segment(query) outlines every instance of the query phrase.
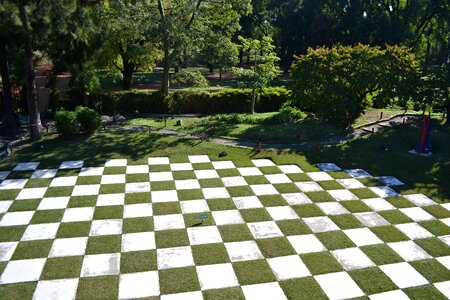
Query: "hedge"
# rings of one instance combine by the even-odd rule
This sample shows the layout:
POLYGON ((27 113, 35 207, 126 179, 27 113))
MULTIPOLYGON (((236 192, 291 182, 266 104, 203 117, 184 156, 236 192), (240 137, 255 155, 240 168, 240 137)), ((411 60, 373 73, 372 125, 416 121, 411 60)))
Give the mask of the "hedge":
MULTIPOLYGON (((251 90, 247 89, 231 89, 218 92, 176 92, 164 98, 159 91, 141 91, 137 90, 101 93, 95 94, 90 96, 90 106, 102 114, 110 115, 117 114, 150 113, 176 113, 178 114, 185 113, 218 114, 225 113, 245 113, 250 111, 251 95, 251 90)), ((278 111, 284 103, 290 99, 290 91, 282 87, 276 87, 263 89, 257 100, 256 107, 256 112, 267 112, 278 111)))

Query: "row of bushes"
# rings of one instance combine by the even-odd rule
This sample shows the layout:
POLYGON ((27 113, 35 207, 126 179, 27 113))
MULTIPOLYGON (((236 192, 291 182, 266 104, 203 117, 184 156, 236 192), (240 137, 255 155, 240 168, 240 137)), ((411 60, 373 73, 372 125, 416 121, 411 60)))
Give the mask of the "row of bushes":
MULTIPOLYGON (((141 91, 137 90, 116 92, 110 92, 91 95, 90 100, 91 107, 102 114, 110 115, 117 114, 150 113, 173 113, 177 114, 184 113, 217 114, 224 113, 246 113, 250 111, 252 93, 250 89, 234 89, 217 92, 176 92, 164 98, 161 93, 157 91, 141 91)), ((290 93, 287 89, 280 87, 264 89, 260 92, 256 103, 256 112, 266 112, 277 111, 290 99, 290 93)))
POLYGON ((299 109, 288 105, 284 105, 278 112, 268 117, 261 118, 257 118, 251 115, 245 114, 220 114, 210 117, 213 120, 227 123, 232 124, 241 124, 256 125, 269 124, 274 125, 279 124, 294 123, 303 119, 307 117, 307 114, 303 112, 299 109))
POLYGON ((68 111, 64 110, 56 112, 55 120, 57 132, 64 137, 68 137, 73 136, 80 132, 82 133, 91 134, 99 128, 101 124, 101 119, 99 113, 91 109, 84 107, 77 107, 75 111, 68 111))

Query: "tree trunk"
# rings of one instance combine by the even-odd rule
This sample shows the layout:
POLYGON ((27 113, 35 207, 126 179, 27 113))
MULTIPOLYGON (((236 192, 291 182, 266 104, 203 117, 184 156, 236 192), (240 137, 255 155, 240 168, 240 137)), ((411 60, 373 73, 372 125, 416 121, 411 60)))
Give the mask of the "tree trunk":
POLYGON ((4 128, 5 132, 10 133, 14 132, 18 129, 19 125, 16 121, 16 115, 14 110, 12 93, 11 89, 11 85, 9 75, 7 56, 6 42, 0 39, 0 74, 2 79, 3 85, 3 90, 4 120, 4 128))
POLYGON ((36 92, 36 86, 34 69, 33 62, 33 56, 32 43, 31 28, 28 16, 26 10, 27 2, 23 1, 19 7, 20 18, 22 22, 24 28, 25 34, 24 40, 25 60, 25 68, 27 93, 27 97, 29 120, 29 124, 30 138, 33 140, 40 140, 42 131, 42 126, 40 116, 38 109, 37 97, 36 92))
POLYGON ((134 68, 133 66, 126 58, 122 57, 123 67, 122 73, 123 79, 122 83, 123 85, 123 90, 130 90, 131 88, 132 83, 132 79, 134 68))
POLYGON ((446 99, 446 123, 444 123, 448 126, 450 126, 450 96, 448 92, 448 90, 445 91, 446 99))
POLYGON ((239 62, 238 66, 241 67, 243 66, 243 55, 244 57, 243 50, 241 49, 239 49, 239 62))
POLYGON ((219 69, 219 79, 221 82, 222 79, 223 69, 221 66, 219 69))
POLYGON ((214 65, 211 63, 208 64, 209 69, 209 73, 212 73, 210 74, 214 73, 214 65))
POLYGON ((169 48, 169 44, 168 38, 165 38, 164 45, 164 53, 163 72, 162 89, 161 89, 163 96, 167 96, 169 94, 170 82, 170 77, 171 57, 169 48))
POLYGON ((251 114, 254 114, 255 112, 256 95, 256 90, 257 89, 253 88, 252 93, 252 99, 251 110, 251 114))

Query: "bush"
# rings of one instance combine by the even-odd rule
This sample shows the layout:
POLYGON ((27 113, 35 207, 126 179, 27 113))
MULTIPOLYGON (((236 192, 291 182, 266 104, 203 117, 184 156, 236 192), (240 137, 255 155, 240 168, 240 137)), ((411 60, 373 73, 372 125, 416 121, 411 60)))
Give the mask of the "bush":
POLYGON ((57 131, 60 135, 67 138, 76 135, 78 131, 78 126, 76 113, 72 111, 66 111, 62 110, 64 111, 58 111, 56 114, 55 119, 57 131))
POLYGON ((183 85, 187 85, 200 88, 209 86, 209 83, 207 79, 202 75, 200 71, 191 71, 181 70, 180 72, 176 73, 171 76, 171 83, 174 84, 183 85))
POLYGON ((83 132, 90 134, 94 132, 100 127, 101 123, 101 119, 99 113, 89 108, 85 107, 77 107, 75 112, 76 114, 76 118, 79 123, 80 127, 80 131, 83 132))
POLYGON ((302 119, 306 118, 306 113, 303 112, 299 109, 294 107, 288 106, 283 106, 279 111, 279 112, 274 115, 270 118, 266 119, 265 123, 270 124, 280 124, 291 123, 302 120, 302 119))

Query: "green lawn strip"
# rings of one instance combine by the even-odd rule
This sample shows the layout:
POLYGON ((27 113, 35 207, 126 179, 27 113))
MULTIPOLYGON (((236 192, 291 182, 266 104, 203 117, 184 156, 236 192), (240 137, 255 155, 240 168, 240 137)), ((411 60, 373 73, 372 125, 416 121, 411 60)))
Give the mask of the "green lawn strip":
POLYGON ((247 223, 250 222, 254 222, 271 221, 272 219, 269 214, 265 208, 255 208, 251 209, 246 209, 240 210, 240 213, 243 218, 247 223))
POLYGON ((41 201, 41 199, 34 199, 32 200, 17 200, 12 203, 8 210, 8 212, 31 211, 32 211, 36 210, 39 205, 41 201))
POLYGON ((430 283, 440 282, 449 280, 450 276, 450 270, 449 270, 435 259, 426 259, 428 260, 423 260, 410 262, 411 267, 412 266, 427 279, 430 283))
POLYGON ((329 231, 331 232, 326 232, 315 234, 318 238, 324 245, 328 250, 344 249, 345 248, 356 247, 356 245, 341 231, 329 231))
POLYGON ((11 259, 12 260, 32 259, 35 258, 44 258, 48 257, 53 241, 51 240, 38 240, 36 241, 23 241, 18 244, 11 259))
POLYGON ((86 250, 86 254, 96 254, 113 253, 117 253, 121 251, 121 235, 108 235, 106 236, 99 236, 89 237, 87 246, 86 250))
POLYGON ((372 245, 360 247, 360 248, 376 265, 380 265, 396 263, 405 261, 399 256, 399 255, 388 246, 384 244, 379 244, 375 245, 372 245))
POLYGON ((297 300, 323 299, 324 300, 328 299, 328 298, 320 287, 316 280, 312 277, 306 277, 302 278, 299 278, 281 281, 280 280, 280 285, 288 299, 297 300))
POLYGON ((233 197, 234 197, 253 196, 254 194, 252 189, 248 186, 237 186, 233 187, 227 187, 227 190, 230 196, 233 197))
POLYGON ((403 233, 395 227, 391 225, 387 225, 389 226, 379 226, 370 228, 371 231, 375 233, 378 237, 386 243, 404 241, 406 241, 410 239, 403 233))
POLYGON ((343 271, 343 268, 329 252, 321 252, 317 253, 302 254, 301 257, 302 261, 303 261, 311 273, 311 274, 316 275, 331 273, 336 272, 343 271))
POLYGON ((407 215, 402 212, 398 210, 387 210, 385 211, 379 211, 378 214, 380 215, 388 221, 389 223, 394 224, 398 224, 409 223, 413 222, 407 215))
POLYGON ((222 178, 226 177, 230 177, 241 176, 238 170, 233 168, 234 169, 222 169, 216 170, 220 177, 222 178))
POLYGON ((292 174, 287 174, 288 177, 294 182, 300 182, 311 181, 311 179, 307 174, 303 173, 294 173, 292 174))
POLYGON ((194 171, 175 171, 173 172, 172 172, 174 180, 183 180, 192 179, 196 179, 196 175, 195 175, 194 171))
POLYGON ((278 221, 276 222, 278 226, 285 236, 297 235, 308 234, 312 233, 311 229, 301 220, 299 219, 295 219, 297 220, 284 220, 278 221))
POLYGON ((420 300, 424 299, 443 300, 448 299, 442 293, 433 286, 431 285, 425 285, 427 286, 422 286, 404 289, 405 294, 412 300, 420 300))
POLYGON ((121 273, 128 273, 143 272, 153 270, 157 270, 157 259, 156 250, 150 250, 148 251, 143 251, 129 252, 121 253, 120 264, 120 269, 121 273))
POLYGON ((14 200, 17 196, 21 190, 15 189, 11 190, 2 190, 2 192, 0 194, 0 201, 9 200, 14 200))
POLYGON ((337 181, 333 180, 328 180, 324 181, 321 181, 317 183, 324 189, 327 190, 338 190, 343 188, 337 181))
POLYGON ((432 220, 430 221, 425 221, 417 223, 419 224, 433 234, 437 236, 439 236, 450 235, 450 227, 443 223, 442 221, 438 220, 432 220))
POLYGON ((259 167, 260 171, 264 174, 277 174, 282 173, 280 169, 276 166, 270 166, 266 167, 259 167))
POLYGON ((341 214, 343 215, 339 215, 329 216, 332 221, 340 228, 343 230, 348 229, 361 228, 365 226, 357 219, 357 218, 350 214, 341 214))
POLYGON ((91 225, 91 222, 85 221, 87 222, 77 222, 61 223, 58 229, 56 237, 59 238, 83 237, 89 236, 90 229, 91 225))
POLYGON ((28 179, 32 176, 33 172, 34 171, 13 171, 9 173, 6 179, 28 179))
POLYGON ((237 277, 240 285, 246 285, 262 283, 268 282, 272 282, 277 281, 273 273, 266 260, 253 260, 251 261, 246 261, 233 263, 233 267, 237 277))
POLYGON ((246 176, 245 178, 246 182, 250 185, 267 184, 269 184, 269 182, 266 177, 262 176, 246 176))
POLYGON ((159 182, 151 182, 150 186, 152 191, 156 191, 171 190, 175 190, 175 183, 172 181, 161 181, 159 182))
POLYGON ((125 193, 125 184, 104 184, 100 186, 99 194, 108 194, 121 193, 125 193))
POLYGON ((415 207, 415 206, 412 202, 405 198, 401 196, 396 196, 398 197, 390 197, 386 198, 387 201, 397 208, 404 208, 415 207))
POLYGON ((71 196, 72 192, 74 188, 73 186, 70 186, 66 187, 49 187, 46 192, 44 196, 45 197, 54 197, 71 196))
POLYGON ((194 200, 203 199, 204 197, 203 193, 201 189, 192 189, 188 190, 177 190, 177 194, 180 201, 189 200, 194 200))
POLYGON ((81 176, 77 178, 76 186, 77 185, 87 185, 96 184, 100 184, 101 180, 101 176, 81 176))
POLYGON ((374 192, 367 188, 360 188, 356 189, 352 189, 351 191, 356 197, 360 199, 364 199, 377 198, 378 196, 378 195, 374 193, 374 192))
POLYGON ((223 198, 225 199, 209 199, 208 198, 207 203, 211 211, 231 210, 233 210, 237 209, 232 199, 228 198, 223 198))
POLYGON ((51 183, 52 179, 46 178, 31 178, 33 179, 29 179, 25 185, 25 188, 32 188, 45 187, 49 187, 51 183))
POLYGON ((171 171, 169 163, 165 165, 150 165, 149 168, 149 172, 166 172, 171 171))
POLYGON ((233 242, 240 241, 253 240, 253 237, 250 231, 246 225, 242 224, 238 224, 234 225, 230 225, 218 226, 218 228, 224 242, 233 242))
POLYGON ((256 240, 256 241, 261 252, 265 258, 269 258, 292 255, 296 253, 289 242, 285 237, 281 237, 277 238, 273 238, 261 239, 256 240))
POLYGON ((151 196, 150 192, 144 192, 140 193, 131 193, 125 194, 125 200, 124 202, 126 205, 131 204, 146 203, 150 203, 151 201, 151 196))
POLYGON ((315 192, 310 192, 304 193, 314 202, 332 202, 336 201, 328 192, 324 191, 319 191, 315 192))
POLYGON ((197 274, 195 267, 184 267, 186 268, 165 269, 159 271, 159 281, 160 286, 161 294, 170 294, 186 292, 191 291, 195 291, 200 290, 200 286, 198 281, 197 274))
POLYGON ((359 178, 358 180, 362 183, 368 187, 372 187, 383 186, 384 184, 380 181, 377 179, 373 177, 368 177, 370 178, 359 178))
POLYGON ((311 217, 325 216, 324 212, 316 205, 314 204, 303 204, 301 205, 296 205, 292 206, 292 207, 297 214, 302 218, 311 217))
POLYGON ((0 285, 0 298, 5 299, 11 300, 15 300, 32 299, 35 290, 37 285, 37 282, 25 282, 27 283, 22 283, 8 284, 0 285))
POLYGON ((205 300, 226 300, 230 299, 237 300, 245 300, 245 297, 240 287, 234 287, 230 288, 218 289, 207 290, 203 291, 203 296, 205 300))
POLYGON ((351 277, 364 292, 368 295, 381 293, 397 289, 397 286, 392 282, 390 278, 377 267, 368 268, 355 270, 353 270, 348 272, 351 277))
POLYGON ((429 206, 423 207, 423 209, 435 217, 439 219, 450 218, 450 211, 449 211, 443 207, 438 205, 433 205, 429 206))
POLYGON ((71 256, 69 257, 65 257, 49 258, 47 259, 42 273, 40 279, 43 280, 61 279, 68 278, 78 278, 80 274, 83 260, 83 256, 71 256))
POLYGON ((105 167, 103 173, 103 175, 108 175, 121 174, 125 174, 126 172, 126 167, 122 166, 124 167, 105 167))
POLYGON ((144 217, 142 218, 127 218, 123 220, 123 228, 122 230, 124 234, 128 233, 143 232, 149 232, 154 230, 154 226, 153 219, 152 217, 144 217))
POLYGON ((200 186, 203 188, 220 187, 224 187, 224 185, 221 179, 219 178, 212 178, 210 179, 199 179, 200 186))
POLYGON ((261 195, 263 196, 258 196, 258 198, 263 205, 263 206, 267 207, 278 206, 282 206, 289 205, 281 195, 261 195))
POLYGON ((358 200, 349 200, 347 201, 340 201, 340 205, 341 204, 348 210, 353 213, 367 212, 371 212, 373 210, 362 201, 358 200))
POLYGON ((162 203, 153 203, 153 214, 156 215, 160 215, 177 214, 181 214, 181 208, 179 202, 164 202, 162 203))
POLYGON ((183 216, 185 223, 186 227, 198 226, 198 224, 202 224, 202 226, 210 226, 215 225, 215 221, 210 212, 206 213, 201 213, 205 215, 206 215, 207 219, 202 222, 203 221, 198 218, 199 214, 197 213, 187 214, 183 214, 183 216))
POLYGON ((292 193, 297 193, 301 192, 299 188, 293 183, 285 183, 281 184, 275 184, 273 185, 279 193, 283 194, 292 193))
POLYGON ((446 256, 450 255, 450 247, 442 241, 439 239, 435 237, 431 238, 430 238, 415 240, 415 243, 425 250, 427 253, 434 257, 446 256))
POLYGON ((212 163, 193 163, 192 165, 194 170, 201 170, 214 169, 212 163))
POLYGON ((33 224, 54 223, 58 223, 61 221, 64 214, 64 210, 40 210, 35 212, 32 219, 30 223, 33 224))
POLYGON ((149 182, 149 177, 148 173, 144 173, 146 174, 126 174, 126 181, 127 183, 140 182, 149 182))
POLYGON ((185 246, 189 246, 189 240, 186 229, 177 229, 175 230, 170 230, 156 231, 155 234, 155 239, 157 248, 165 248, 185 246))
MULTIPOLYGON (((347 179, 352 178, 347 172, 343 171, 330 171, 332 172, 327 172, 329 175, 335 179, 347 179)), ((343 187, 339 185, 341 189, 343 187)))
POLYGON ((55 177, 61 177, 74 176, 78 176, 80 172, 80 169, 58 169, 57 173, 55 177))
POLYGON ((76 298, 89 300, 93 299, 93 295, 95 295, 102 299, 118 299, 119 277, 118 275, 116 276, 106 276, 90 277, 80 278, 78 285, 76 298))
POLYGON ((93 207, 95 206, 97 201, 97 197, 95 196, 75 196, 70 198, 67 208, 85 207, 93 207))
POLYGON ((116 205, 118 206, 104 206, 96 207, 94 213, 93 219, 97 220, 104 219, 122 219, 123 217, 123 206, 116 205))
POLYGON ((224 244, 207 244, 203 245, 196 245, 192 246, 192 250, 194 261, 196 265, 210 265, 215 264, 226 263, 230 262, 230 260, 224 244))

